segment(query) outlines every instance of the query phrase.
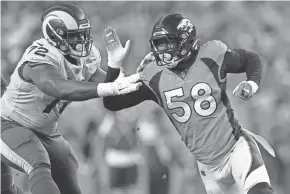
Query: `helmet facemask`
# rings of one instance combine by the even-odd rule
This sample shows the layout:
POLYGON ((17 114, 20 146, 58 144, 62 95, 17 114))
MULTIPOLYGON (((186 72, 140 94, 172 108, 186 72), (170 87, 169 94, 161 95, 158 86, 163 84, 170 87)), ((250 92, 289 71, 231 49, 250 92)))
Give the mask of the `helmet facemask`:
POLYGON ((177 66, 179 62, 183 61, 184 59, 188 57, 191 51, 194 41, 188 32, 184 31, 180 31, 179 33, 175 34, 165 34, 154 36, 150 39, 151 49, 156 59, 157 63, 157 65, 162 66, 164 66, 170 69, 171 69, 177 66))
POLYGON ((85 57, 89 55, 90 53, 93 41, 90 35, 91 28, 90 30, 90 28, 74 30, 69 30, 61 28, 59 28, 55 31, 48 26, 47 27, 47 32, 52 32, 47 34, 49 35, 49 36, 52 41, 56 43, 57 44, 55 46, 59 49, 65 54, 69 55, 73 57, 85 57))
POLYGON ((85 57, 89 55, 91 50, 93 40, 92 39, 90 35, 90 33, 91 29, 87 29, 85 30, 71 30, 67 31, 67 38, 64 40, 68 43, 69 47, 69 55, 79 57, 85 57))

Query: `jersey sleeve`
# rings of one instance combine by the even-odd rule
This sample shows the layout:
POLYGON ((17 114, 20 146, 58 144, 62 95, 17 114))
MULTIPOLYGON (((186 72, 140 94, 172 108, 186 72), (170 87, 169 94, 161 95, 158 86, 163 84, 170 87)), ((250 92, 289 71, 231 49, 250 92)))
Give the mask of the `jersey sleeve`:
POLYGON ((53 66, 60 70, 60 60, 62 56, 61 55, 57 50, 57 49, 48 43, 44 41, 38 40, 39 41, 35 41, 31 46, 27 48, 25 57, 24 61, 31 62, 28 64, 32 67, 42 64, 52 65, 53 66))
POLYGON ((163 70, 164 69, 160 66, 158 66, 152 53, 148 53, 141 62, 137 69, 137 74, 138 72, 143 82, 155 95, 158 100, 158 105, 161 102, 159 98, 160 95, 159 94, 160 92, 158 88, 160 77, 163 70))
POLYGON ((221 41, 217 40, 213 40, 208 42, 201 47, 201 59, 214 73, 217 77, 216 77, 219 82, 224 82, 226 79, 226 77, 221 75, 221 71, 223 64, 226 52, 228 51, 228 47, 221 41))
POLYGON ((229 49, 225 44, 220 41, 215 40, 207 43, 203 46, 203 61, 209 64, 214 64, 218 66, 218 77, 221 82, 225 81, 227 73, 246 73, 247 79, 255 82, 259 85, 262 75, 263 65, 261 57, 254 53, 243 49, 229 49))
POLYGON ((220 66, 222 65, 224 57, 225 54, 228 49, 228 48, 222 41, 216 40, 212 40, 214 41, 210 41, 203 45, 203 49, 201 50, 205 51, 202 53, 203 57, 207 57, 212 59, 220 66))
POLYGON ((162 70, 162 68, 157 65, 154 57, 151 52, 150 54, 147 54, 141 62, 137 69, 137 73, 139 73, 143 82, 145 82, 147 85, 151 81, 155 74, 162 70))
POLYGON ((226 74, 231 73, 243 73, 245 72, 247 76, 247 79, 253 81, 259 85, 260 82, 262 77, 263 67, 263 61, 261 57, 257 54, 253 52, 243 49, 233 49, 227 52, 226 52, 224 60, 221 69, 220 73, 225 76, 226 74))

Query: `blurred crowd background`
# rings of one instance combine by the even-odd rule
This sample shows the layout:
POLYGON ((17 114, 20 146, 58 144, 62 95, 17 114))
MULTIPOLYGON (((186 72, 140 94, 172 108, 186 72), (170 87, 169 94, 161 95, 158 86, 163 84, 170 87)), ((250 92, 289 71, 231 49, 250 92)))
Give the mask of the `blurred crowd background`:
MULTIPOLYGON (((127 2, 123 1, 113 2, 71 2, 80 6, 86 13, 90 19, 92 26, 92 36, 96 46, 100 49, 102 56, 102 67, 106 70, 106 54, 102 37, 105 28, 111 26, 116 29, 123 44, 129 39, 131 40, 131 50, 125 62, 125 69, 128 74, 133 73, 142 59, 150 50, 149 39, 154 22, 161 16, 168 13, 181 13, 188 17, 196 26, 198 35, 203 37, 202 43, 214 39, 221 40, 231 48, 242 48, 251 50, 259 54, 263 57, 265 65, 264 75, 259 92, 248 102, 233 98, 231 93, 234 87, 241 81, 245 79, 245 75, 231 75, 228 80, 228 93, 237 116, 242 126, 262 136, 269 141, 276 151, 277 158, 273 158, 261 148, 261 151, 270 175, 270 178, 276 194, 288 194, 290 189, 290 67, 288 63, 290 59, 290 2, 186 2, 182 1, 156 2, 127 2)), ((64 112, 60 126, 60 130, 75 150, 80 164, 80 182, 84 194, 105 193, 107 183, 105 165, 102 161, 105 139, 99 132, 99 126, 107 114, 112 114, 104 110, 101 99, 72 103, 64 112)), ((169 182, 171 193, 198 194, 205 193, 196 166, 194 159, 184 146, 174 128, 157 105, 150 102, 146 102, 135 107, 116 113, 116 118, 127 123, 123 130, 132 132, 139 120, 156 125, 159 132, 155 134, 158 140, 164 139, 165 145, 173 157, 176 149, 179 156, 168 158, 174 162, 165 163, 163 171, 170 171, 172 178, 169 182), (183 159, 175 162, 174 158, 183 159)), ((26 48, 36 39, 41 38, 40 21, 43 11, 50 6, 61 2, 44 2, 40 1, 28 2, 5 2, 1 1, 1 74, 7 83, 9 81, 9 77, 26 48)), ((144 193, 148 168, 142 163, 138 180, 139 193, 144 193)), ((15 172, 17 182, 27 189, 27 184, 23 174, 15 172)), ((152 160, 152 166, 155 165, 153 157, 147 154, 148 161, 152 160)), ((5 88, 4 81, 1 79, 1 92, 5 88)), ((166 183, 166 177, 160 176, 166 183)), ((163 150, 157 153, 168 153, 163 150)), ((142 145, 137 144, 141 151, 142 145)))

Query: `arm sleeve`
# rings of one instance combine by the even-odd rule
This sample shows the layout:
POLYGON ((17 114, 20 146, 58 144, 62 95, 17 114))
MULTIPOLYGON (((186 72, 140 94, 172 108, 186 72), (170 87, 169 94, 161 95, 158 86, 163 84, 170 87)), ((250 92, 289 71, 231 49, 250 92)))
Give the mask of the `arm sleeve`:
MULTIPOLYGON (((158 103, 158 99, 155 95, 145 83, 143 83, 139 90, 136 91, 128 94, 123 95, 113 96, 104 97, 103 99, 104 107, 112 111, 116 111, 131 107, 137 105, 142 102, 148 100, 152 100, 158 103)), ((105 81, 106 82, 112 82, 116 80, 120 72, 120 69, 116 69, 109 67, 108 66, 107 75, 105 81)))
POLYGON ((259 85, 262 77, 263 68, 263 64, 262 60, 260 56, 252 52, 242 49, 235 49, 229 50, 229 48, 225 54, 225 57, 222 65, 220 73, 222 78, 225 77, 227 73, 246 73, 247 78, 248 82, 249 80, 253 81, 259 85))

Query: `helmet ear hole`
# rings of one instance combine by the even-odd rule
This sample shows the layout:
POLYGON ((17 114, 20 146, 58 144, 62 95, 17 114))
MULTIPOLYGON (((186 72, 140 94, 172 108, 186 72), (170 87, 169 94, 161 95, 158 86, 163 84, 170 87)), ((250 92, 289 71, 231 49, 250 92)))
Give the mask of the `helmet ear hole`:
POLYGON ((62 38, 64 35, 64 31, 61 29, 57 29, 56 31, 58 35, 60 35, 62 38))

